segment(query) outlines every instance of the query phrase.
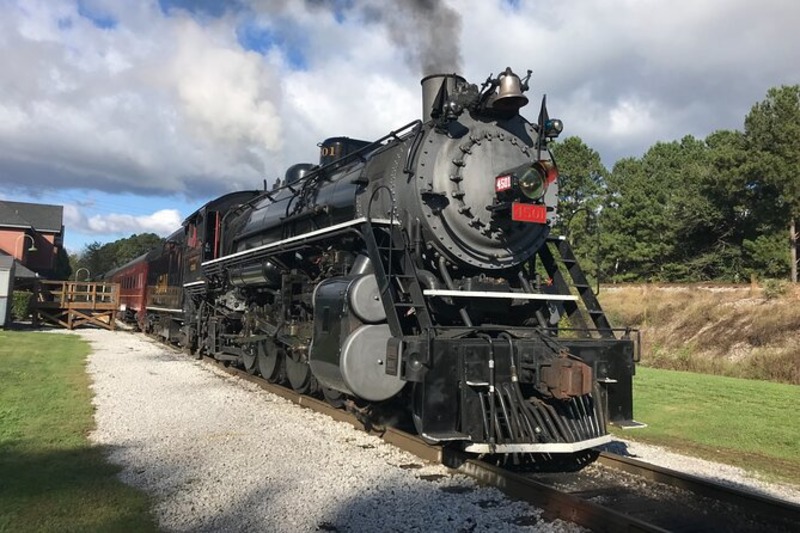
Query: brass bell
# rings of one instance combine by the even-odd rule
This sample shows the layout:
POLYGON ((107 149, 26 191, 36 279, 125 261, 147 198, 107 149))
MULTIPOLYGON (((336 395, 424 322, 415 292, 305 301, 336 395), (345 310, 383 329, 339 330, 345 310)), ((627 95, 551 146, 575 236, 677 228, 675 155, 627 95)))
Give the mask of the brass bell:
POLYGON ((528 98, 522 94, 521 83, 520 78, 512 71, 510 67, 498 76, 499 89, 497 96, 493 103, 493 107, 503 110, 517 110, 524 106, 528 103, 528 98))

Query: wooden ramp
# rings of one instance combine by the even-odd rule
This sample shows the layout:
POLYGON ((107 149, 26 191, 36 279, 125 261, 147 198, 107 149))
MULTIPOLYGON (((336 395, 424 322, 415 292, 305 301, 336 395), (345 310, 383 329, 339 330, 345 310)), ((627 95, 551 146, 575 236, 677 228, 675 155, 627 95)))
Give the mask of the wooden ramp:
POLYGON ((31 308, 33 319, 33 324, 37 325, 43 322, 62 326, 71 330, 82 325, 90 324, 109 330, 115 330, 116 313, 119 307, 120 284, 116 283, 55 281, 37 281, 34 290, 34 296, 31 308))

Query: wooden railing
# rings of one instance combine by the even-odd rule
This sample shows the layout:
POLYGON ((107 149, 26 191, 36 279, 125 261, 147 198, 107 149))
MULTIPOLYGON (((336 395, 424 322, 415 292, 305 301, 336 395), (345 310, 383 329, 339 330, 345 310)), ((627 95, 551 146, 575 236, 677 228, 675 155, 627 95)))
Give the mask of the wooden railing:
POLYGON ((35 286, 32 307, 34 324, 45 322, 63 326, 71 330, 81 325, 92 324, 107 329, 115 330, 115 319, 119 304, 120 287, 118 283, 80 282, 60 281, 38 281, 35 286))

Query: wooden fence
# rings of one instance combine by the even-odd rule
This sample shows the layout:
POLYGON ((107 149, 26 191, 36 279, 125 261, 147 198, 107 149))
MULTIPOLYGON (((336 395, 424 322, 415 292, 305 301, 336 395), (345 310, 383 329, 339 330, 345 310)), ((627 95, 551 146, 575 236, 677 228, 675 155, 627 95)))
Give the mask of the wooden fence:
POLYGON ((114 330, 115 326, 116 313, 119 307, 120 285, 116 283, 54 281, 37 281, 34 290, 34 296, 31 308, 34 326, 43 322, 62 326, 71 330, 81 325, 92 324, 105 329, 114 330))

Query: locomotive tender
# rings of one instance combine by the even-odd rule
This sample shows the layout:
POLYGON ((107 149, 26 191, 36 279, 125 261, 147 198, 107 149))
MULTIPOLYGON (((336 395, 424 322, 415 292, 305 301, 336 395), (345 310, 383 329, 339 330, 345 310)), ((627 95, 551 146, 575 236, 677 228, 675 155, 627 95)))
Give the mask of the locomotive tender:
POLYGON ((321 393, 330 403, 366 412, 374 405, 409 411, 418 432, 429 441, 454 443, 469 452, 571 454, 608 442, 607 423, 633 424, 631 390, 638 346, 630 331, 611 328, 565 240, 548 234, 557 217, 558 171, 547 144, 561 132, 561 121, 549 119, 544 101, 536 125, 520 116, 531 72, 522 80, 509 68, 478 87, 451 73, 423 78, 423 117, 371 143, 337 136, 322 143, 319 164, 294 164, 272 190, 235 192, 212 201, 187 218, 159 252, 140 257, 147 265, 147 304, 137 315, 141 327, 195 352, 238 364, 270 381, 284 381, 302 393, 321 393))

